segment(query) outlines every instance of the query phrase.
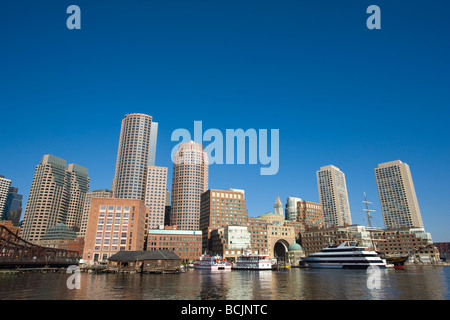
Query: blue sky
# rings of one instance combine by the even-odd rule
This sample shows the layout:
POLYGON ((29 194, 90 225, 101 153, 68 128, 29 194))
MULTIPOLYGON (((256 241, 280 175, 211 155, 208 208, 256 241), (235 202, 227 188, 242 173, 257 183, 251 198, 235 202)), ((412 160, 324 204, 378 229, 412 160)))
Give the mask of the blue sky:
POLYGON ((296 196, 309 201, 319 201, 315 172, 322 166, 333 164, 346 174, 353 223, 367 224, 362 203, 364 191, 374 204, 373 224, 384 228, 373 169, 380 163, 399 159, 410 165, 425 227, 435 241, 450 241, 448 200, 450 173, 446 167, 450 160, 449 137, 449 38, 450 26, 448 1, 401 1, 329 0, 309 1, 197 0, 111 1, 19 1, 0 3, 0 106, 1 110, 0 143, 0 173, 13 180, 13 184, 27 199, 35 167, 44 154, 50 153, 90 169, 91 189, 112 187, 121 120, 126 113, 140 112, 152 115, 159 124, 158 144, 156 158, 157 165, 169 167, 169 190, 171 186, 171 150, 177 144, 170 139, 173 131, 181 127, 193 131, 194 121, 202 121, 204 129, 276 129, 280 131, 280 169, 276 176, 260 176, 260 165, 214 165, 210 167, 210 188, 245 188, 249 217, 272 211, 277 194, 285 204, 287 196, 296 196), (381 8, 381 30, 370 30, 366 28, 367 7, 373 3, 381 8), (81 8, 81 30, 67 30, 67 7, 73 3, 81 8))

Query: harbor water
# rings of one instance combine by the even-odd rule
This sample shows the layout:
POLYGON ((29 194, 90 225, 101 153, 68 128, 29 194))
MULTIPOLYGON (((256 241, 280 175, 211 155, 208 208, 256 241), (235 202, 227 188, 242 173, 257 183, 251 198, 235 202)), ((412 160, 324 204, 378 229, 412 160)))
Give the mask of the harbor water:
POLYGON ((206 300, 379 300, 450 300, 450 266, 409 266, 403 270, 387 269, 380 271, 377 286, 370 285, 370 274, 365 270, 322 269, 296 268, 273 271, 251 271, 245 270, 215 271, 188 269, 185 273, 177 274, 103 274, 79 273, 79 288, 69 288, 67 284, 70 274, 62 273, 48 273, 0 274, 0 299, 5 300, 206 300))

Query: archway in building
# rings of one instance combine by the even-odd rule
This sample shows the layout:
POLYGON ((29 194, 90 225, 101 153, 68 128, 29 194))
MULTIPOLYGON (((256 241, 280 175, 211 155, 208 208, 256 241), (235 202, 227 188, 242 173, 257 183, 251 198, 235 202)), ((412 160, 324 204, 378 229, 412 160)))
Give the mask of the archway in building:
POLYGON ((288 252, 289 243, 285 240, 281 239, 276 242, 273 249, 274 254, 274 258, 280 263, 282 263, 286 261, 286 259, 288 252))

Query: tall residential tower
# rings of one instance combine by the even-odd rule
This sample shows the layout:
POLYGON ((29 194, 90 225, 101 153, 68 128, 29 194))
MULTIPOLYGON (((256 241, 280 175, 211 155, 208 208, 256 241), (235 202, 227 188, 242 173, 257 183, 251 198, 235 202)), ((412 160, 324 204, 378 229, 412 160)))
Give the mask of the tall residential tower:
POLYGON ((380 164, 375 169, 375 173, 378 190, 385 226, 387 228, 400 228, 404 227, 409 228, 424 228, 411 174, 409 166, 401 161, 397 160, 380 164))
POLYGON ((346 182, 344 173, 336 167, 332 165, 329 165, 321 168, 317 173, 317 177, 320 200, 324 213, 324 222, 326 227, 350 225, 352 224, 346 182))
POLYGON ((83 211, 83 207, 85 196, 89 189, 89 183, 88 170, 81 166, 74 164, 70 164, 67 168, 65 160, 52 155, 44 155, 40 163, 36 168, 27 203, 24 216, 21 235, 26 240, 32 242, 38 242, 50 227, 54 226, 59 223, 63 223, 75 229, 80 228, 83 211))

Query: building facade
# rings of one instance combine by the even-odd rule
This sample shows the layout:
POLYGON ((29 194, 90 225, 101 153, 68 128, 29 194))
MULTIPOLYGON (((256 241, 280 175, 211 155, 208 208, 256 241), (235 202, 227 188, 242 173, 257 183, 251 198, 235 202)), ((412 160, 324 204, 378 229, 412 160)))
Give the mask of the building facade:
POLYGON ((155 229, 164 224, 166 201, 167 179, 167 175, 168 167, 148 166, 145 200, 145 204, 149 209, 148 217, 146 217, 146 231, 149 229, 155 229))
POLYGON ((303 231, 308 230, 312 228, 323 228, 325 224, 324 218, 324 214, 322 206, 320 203, 318 203, 307 201, 299 201, 297 204, 297 221, 300 222, 303 227, 303 231))
POLYGON ((47 231, 41 238, 37 244, 41 246, 47 247, 65 249, 60 246, 68 242, 66 241, 68 240, 74 241, 77 237, 77 233, 73 229, 68 227, 62 223, 58 223, 57 225, 50 227, 47 231))
POLYGON ((225 227, 211 230, 210 236, 211 248, 210 252, 221 255, 226 259, 230 261, 236 261, 238 256, 249 250, 256 254, 258 253, 258 250, 252 250, 251 240, 251 236, 249 231, 247 227, 243 226, 235 226, 231 225, 225 227))
POLYGON ((152 122, 151 126, 150 141, 149 154, 149 158, 148 165, 151 166, 155 166, 156 158, 157 137, 158 131, 158 123, 156 122, 152 122))
POLYGON ((12 222, 14 226, 19 226, 21 214, 22 214, 22 203, 23 195, 18 194, 18 188, 10 187, 3 213, 3 215, 0 220, 8 220, 12 222))
POLYGON ((199 227, 203 234, 203 249, 208 251, 212 249, 208 244, 208 241, 210 237, 210 231, 214 229, 223 228, 229 225, 237 225, 246 226, 248 214, 247 213, 245 195, 242 190, 231 189, 227 190, 211 189, 204 192, 201 196, 201 203, 199 227))
POLYGON ((441 260, 446 261, 446 262, 450 261, 450 242, 441 242, 437 243, 435 242, 434 244, 437 249, 438 249, 440 256, 441 260))
POLYGON ((26 240, 32 242, 39 241, 42 236, 46 233, 48 228, 60 223, 70 223, 71 227, 80 228, 81 222, 81 218, 83 214, 83 206, 85 193, 89 190, 89 183, 88 170, 81 166, 72 164, 67 167, 65 160, 52 155, 44 155, 39 165, 36 167, 24 215, 22 226, 22 237, 26 240))
POLYGON ((91 201, 90 210, 85 238, 85 245, 82 259, 89 263, 95 263, 101 261, 105 261, 112 255, 120 251, 143 251, 145 242, 145 223, 146 207, 143 201, 138 199, 98 198, 93 198, 91 201))
POLYGON ((375 174, 385 227, 386 228, 400 228, 404 227, 409 228, 424 228, 422 219, 419 207, 409 166, 399 160, 379 164, 375 170, 375 174))
POLYGON ((332 165, 327 165, 329 166, 321 167, 317 173, 317 177, 320 200, 324 213, 324 221, 326 227, 350 225, 352 224, 349 202, 345 177, 344 173, 338 168, 332 165))
POLYGON ((299 237, 301 229, 301 223, 294 221, 289 221, 284 219, 284 215, 276 214, 269 212, 254 218, 249 218, 246 206, 245 194, 243 190, 235 189, 222 190, 218 189, 211 189, 201 195, 201 204, 200 227, 203 234, 203 242, 202 246, 204 251, 227 255, 227 257, 235 257, 239 250, 242 252, 242 249, 230 249, 231 242, 229 242, 233 235, 225 228, 241 228, 245 227, 250 237, 250 245, 249 249, 257 253, 268 254, 272 257, 284 257, 290 244, 296 241, 299 237))
POLYGON ((0 220, 4 220, 4 214, 9 193, 11 184, 11 180, 5 178, 4 176, 0 175, 0 220))
POLYGON ((126 115, 122 121, 116 165, 115 174, 112 191, 115 198, 145 200, 145 194, 146 188, 145 186, 149 160, 152 117, 148 115, 136 113, 126 115))
POLYGON ((148 230, 147 245, 147 251, 162 250, 170 250, 179 256, 183 262, 189 263, 193 262, 202 255, 202 232, 198 230, 197 231, 187 230, 179 230, 174 227, 164 227, 166 228, 152 229, 148 230))
POLYGON ((112 198, 112 191, 107 189, 97 189, 90 192, 88 192, 85 197, 85 200, 83 208, 83 215, 80 230, 77 234, 81 237, 85 237, 86 231, 89 215, 91 202, 92 198, 112 198))
POLYGON ((303 232, 301 240, 301 245, 304 251, 305 255, 309 255, 318 252, 322 249, 329 246, 332 243, 338 245, 350 239, 356 241, 360 239, 366 238, 366 233, 363 235, 358 234, 362 229, 365 233, 365 229, 362 225, 361 228, 348 228, 352 226, 342 227, 344 226, 336 226, 332 227, 319 229, 313 229, 303 232))
POLYGON ((252 235, 252 248, 257 249, 260 253, 267 254, 272 258, 276 258, 286 261, 287 257, 288 248, 292 243, 296 242, 297 236, 296 229, 294 226, 295 222, 283 220, 285 219, 278 214, 269 212, 254 218, 249 218, 249 228, 252 235))
POLYGON ((440 259, 439 251, 432 241, 431 234, 426 232, 423 228, 391 228, 372 232, 372 236, 376 241, 377 250, 389 256, 398 256, 409 255, 408 262, 437 263, 440 259))
POLYGON ((178 150, 174 153, 173 163, 171 221, 171 226, 176 226, 180 229, 187 230, 199 230, 200 208, 201 194, 205 192, 208 188, 208 156, 201 144, 191 141, 186 143, 181 143, 178 150))
POLYGON ((359 245, 373 249, 389 257, 403 256, 405 255, 409 256, 408 263, 415 263, 419 262, 426 263, 435 263, 439 261, 439 251, 432 243, 431 235, 421 228, 382 229, 372 228, 367 228, 361 225, 351 225, 343 227, 339 226, 306 231, 302 235, 302 239, 301 243, 306 255, 317 252, 331 244, 338 245, 346 241, 356 241, 359 245))
POLYGON ((85 168, 76 164, 69 164, 66 173, 66 182, 68 187, 69 197, 67 211, 67 217, 65 221, 66 226, 73 229, 78 232, 80 230, 83 216, 86 195, 89 191, 89 182, 88 169, 85 168))
POLYGON ((302 199, 295 197, 291 196, 287 198, 287 199, 285 211, 286 220, 295 221, 299 221, 297 220, 298 208, 298 202, 301 201, 302 201, 302 199))

